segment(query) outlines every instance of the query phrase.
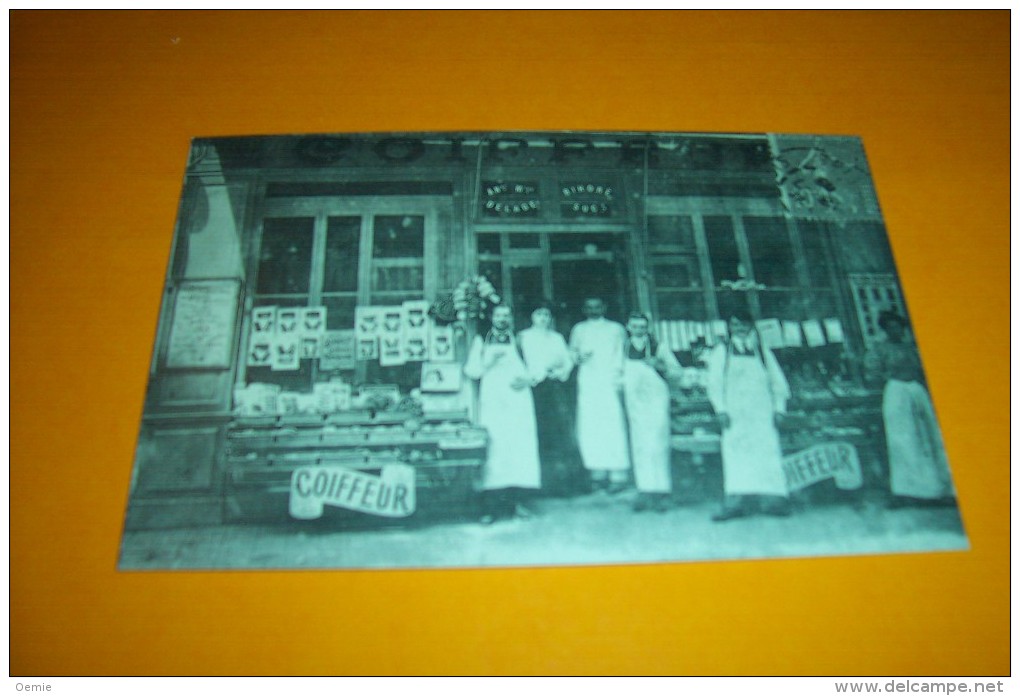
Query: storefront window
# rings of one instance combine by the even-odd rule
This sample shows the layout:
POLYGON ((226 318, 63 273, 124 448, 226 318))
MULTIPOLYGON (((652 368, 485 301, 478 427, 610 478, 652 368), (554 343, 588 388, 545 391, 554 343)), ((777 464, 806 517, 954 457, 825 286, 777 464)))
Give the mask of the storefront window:
MULTIPOLYGON (((289 307, 325 308, 326 331, 353 331, 357 307, 373 305, 394 306, 410 300, 422 300, 426 293, 426 214, 373 214, 371 207, 339 202, 316 203, 298 200, 273 204, 278 209, 295 211, 298 215, 269 215, 263 220, 253 308, 268 307, 284 308, 289 307)), ((391 383, 407 389, 416 385, 420 365, 383 367, 376 361, 360 361, 349 367, 320 369, 320 362, 313 352, 283 367, 280 360, 267 365, 249 362, 245 366, 245 381, 275 384, 287 391, 309 392, 315 383, 337 376, 353 383, 391 383)), ((386 209, 400 208, 387 201, 386 209)))
POLYGON ((743 221, 753 269, 754 280, 769 287, 785 287, 792 288, 798 285, 794 262, 794 254, 785 221, 777 217, 745 217, 743 221))
POLYGON ((264 221, 262 246, 258 272, 257 293, 262 294, 307 294, 309 290, 309 280, 311 267, 314 218, 269 218, 264 221))
POLYGON ((746 273, 740 254, 734 234, 734 225, 731 216, 706 216, 703 220, 711 267, 715 286, 719 287, 724 280, 737 281, 746 273))

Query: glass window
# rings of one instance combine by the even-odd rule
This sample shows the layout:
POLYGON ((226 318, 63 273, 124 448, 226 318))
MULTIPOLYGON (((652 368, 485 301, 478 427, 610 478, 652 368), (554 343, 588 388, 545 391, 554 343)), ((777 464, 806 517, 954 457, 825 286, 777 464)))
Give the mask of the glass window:
POLYGON ((484 254, 499 255, 501 252, 499 234, 479 234, 477 238, 477 246, 479 254, 484 254))
POLYGON ((397 258, 422 257, 424 252, 424 216, 396 215, 374 216, 374 239, 372 254, 374 258, 397 258))
POLYGON ((511 233, 509 236, 509 247, 515 249, 535 249, 540 248, 541 244, 539 235, 534 233, 511 233))
POLYGON ((699 321, 707 319, 704 298, 700 292, 689 292, 661 291, 656 293, 657 305, 657 320, 695 320, 699 321))
POLYGON ((264 221, 258 273, 257 294, 304 294, 309 292, 309 288, 312 259, 312 244, 314 229, 314 218, 269 218, 264 221))
POLYGON ((653 254, 662 253, 677 253, 694 250, 694 235, 692 222, 690 216, 670 215, 652 215, 647 217, 649 247, 649 252, 653 254))
POLYGON ((825 236, 826 232, 823 224, 815 222, 804 221, 799 224, 800 234, 805 254, 805 262, 812 287, 825 287, 831 285, 831 277, 827 254, 825 252, 826 243, 825 236))
POLYGON ((358 283, 358 267, 361 231, 361 217, 329 217, 327 223, 324 279, 323 292, 347 291, 356 292, 358 283))
POLYGON ((424 290, 424 271, 423 264, 386 266, 376 265, 371 276, 373 277, 372 287, 374 291, 385 292, 413 290, 424 290))
POLYGON ((707 216, 703 219, 710 260, 715 286, 720 286, 723 280, 735 281, 741 278, 740 271, 744 270, 734 234, 733 222, 729 216, 707 216))
POLYGON ((754 280, 770 287, 798 287, 793 251, 786 223, 781 217, 748 217, 743 220, 754 271, 754 280))
POLYGON ((653 260, 652 273, 656 289, 688 289, 701 287, 700 270, 696 258, 682 258, 653 260))
POLYGON ((340 330, 353 329, 355 325, 355 308, 357 304, 356 297, 352 296, 346 297, 325 297, 322 304, 326 307, 327 317, 326 315, 327 330, 340 330))

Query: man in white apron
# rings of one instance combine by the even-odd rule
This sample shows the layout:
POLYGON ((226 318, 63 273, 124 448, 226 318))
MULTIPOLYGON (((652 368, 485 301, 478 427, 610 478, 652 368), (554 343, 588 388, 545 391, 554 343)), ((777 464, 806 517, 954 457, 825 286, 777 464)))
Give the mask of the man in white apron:
POLYGON ((735 311, 729 321, 730 340, 715 347, 708 360, 707 392, 721 426, 721 449, 725 497, 721 511, 712 517, 713 521, 723 521, 742 517, 753 512, 755 501, 759 502, 763 513, 784 516, 790 514, 788 487, 782 465, 782 454, 777 426, 784 415, 790 393, 787 381, 771 350, 760 344, 749 314, 735 311))
POLYGON ((482 492, 482 522, 487 524, 504 517, 527 517, 531 514, 523 505, 525 491, 540 488, 541 478, 538 442, 533 398, 531 390, 532 379, 522 357, 511 328, 512 314, 509 307, 499 304, 492 311, 492 328, 486 335, 474 338, 464 370, 467 377, 480 380, 478 423, 487 430, 489 438, 487 458, 483 467, 480 485, 482 492))
POLYGON ((599 298, 587 298, 582 307, 587 320, 576 325, 571 332, 569 344, 575 362, 578 366, 577 433, 578 443, 584 465, 591 475, 593 488, 614 493, 625 489, 630 469, 626 427, 621 397, 623 374, 623 349, 627 334, 621 324, 605 319, 605 303, 599 298))
POLYGON ((670 390, 666 375, 679 373, 681 368, 672 351, 649 334, 649 320, 644 314, 634 313, 628 319, 627 330, 629 335, 625 348, 624 389, 626 411, 629 428, 631 454, 638 497, 634 504, 634 511, 654 510, 662 513, 670 507, 672 492, 671 455, 670 390))

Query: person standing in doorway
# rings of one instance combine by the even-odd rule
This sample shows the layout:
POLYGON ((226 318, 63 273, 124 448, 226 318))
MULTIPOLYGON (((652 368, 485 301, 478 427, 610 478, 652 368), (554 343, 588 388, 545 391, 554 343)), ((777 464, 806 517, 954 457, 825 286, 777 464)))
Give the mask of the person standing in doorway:
POLYGON ((464 371, 467 376, 480 382, 478 423, 487 430, 489 438, 487 458, 482 470, 480 486, 482 491, 481 522, 487 524, 508 517, 530 517, 531 513, 523 504, 528 493, 541 487, 541 477, 536 420, 531 386, 532 381, 512 330, 512 313, 509 306, 498 305, 492 309, 491 328, 484 337, 474 337, 464 371))
POLYGON ((674 354, 649 334, 649 318, 642 313, 632 313, 628 319, 624 369, 624 399, 629 428, 631 457, 638 496, 633 506, 636 513, 647 510, 664 511, 670 506, 672 491, 670 425, 670 390, 667 376, 679 373, 681 368, 674 354))
POLYGON ((891 495, 890 508, 921 501, 934 502, 951 502, 955 496, 942 439, 931 400, 925 387, 919 355, 913 341, 908 338, 906 320, 894 311, 885 310, 879 314, 878 324, 885 334, 886 340, 875 345, 865 356, 866 375, 870 381, 884 382, 882 407, 888 454, 889 480, 891 495))
POLYGON ((725 521, 751 514, 757 501, 763 513, 780 516, 790 515, 789 491, 782 465, 782 455, 778 427, 784 416, 790 391, 781 367, 770 349, 760 343, 749 313, 738 310, 733 312, 729 320, 729 341, 716 346, 708 358, 707 394, 721 426, 721 447, 724 488, 723 508, 711 519, 715 521, 725 521))
POLYGON ((591 475, 593 490, 616 493, 626 489, 630 467, 625 419, 621 398, 624 347, 626 335, 623 325, 606 319, 603 299, 591 297, 584 301, 583 310, 586 320, 574 326, 571 332, 569 343, 574 361, 578 366, 576 432, 583 463, 591 475))

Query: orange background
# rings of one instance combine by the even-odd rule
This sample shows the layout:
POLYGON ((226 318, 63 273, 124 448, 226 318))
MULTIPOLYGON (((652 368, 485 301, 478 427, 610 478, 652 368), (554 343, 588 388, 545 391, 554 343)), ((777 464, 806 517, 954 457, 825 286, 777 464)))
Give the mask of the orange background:
POLYGON ((10 16, 11 278, 11 673, 18 675, 109 674, 424 674, 479 673, 856 674, 1001 675, 1009 672, 1009 12, 717 13, 375 13, 86 13, 14 11, 10 16), (191 136, 435 129, 562 129, 755 131, 854 134, 864 139, 945 438, 972 547, 969 552, 869 557, 582 568, 357 572, 116 572, 115 565, 159 302, 191 136))

